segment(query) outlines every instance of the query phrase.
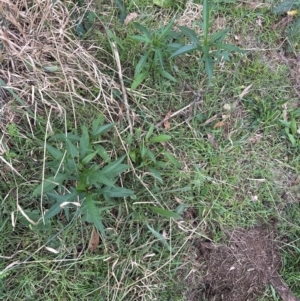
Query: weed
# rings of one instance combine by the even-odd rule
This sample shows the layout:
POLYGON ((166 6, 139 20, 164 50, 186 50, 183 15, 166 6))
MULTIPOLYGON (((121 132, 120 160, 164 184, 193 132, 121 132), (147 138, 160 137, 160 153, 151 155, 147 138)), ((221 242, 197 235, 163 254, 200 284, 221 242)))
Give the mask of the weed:
POLYGON ((75 214, 81 214, 83 220, 94 224, 104 237, 105 235, 104 227, 101 220, 101 213, 106 210, 112 207, 112 199, 133 196, 133 191, 125 188, 116 186, 119 175, 130 167, 122 163, 125 157, 125 155, 112 162, 101 143, 100 137, 115 125, 113 124, 103 124, 104 118, 101 116, 94 120, 90 132, 86 126, 82 126, 81 131, 81 136, 73 133, 61 134, 57 134, 51 137, 46 145, 46 149, 53 159, 46 164, 54 175, 44 180, 33 192, 33 197, 40 195, 46 195, 49 201, 54 203, 44 215, 42 220, 46 221, 60 213, 63 208, 67 220, 70 220, 70 209, 79 208, 75 214), (49 143, 54 141, 64 145, 64 152, 49 143), (100 162, 99 163, 99 156, 102 160, 100 162), (102 161, 108 164, 103 165, 102 161))
POLYGON ((160 150, 156 150, 155 153, 152 151, 153 145, 158 145, 167 141, 171 139, 170 135, 163 134, 157 135, 153 135, 154 125, 152 125, 144 136, 141 135, 141 130, 140 128, 136 130, 134 136, 130 135, 127 138, 127 142, 129 146, 129 155, 134 165, 137 170, 145 170, 149 172, 157 180, 159 181, 162 185, 163 181, 160 170, 164 169, 169 161, 174 167, 180 168, 180 164, 174 156, 168 151, 161 147, 160 150))
POLYGON ((134 23, 135 27, 143 34, 141 35, 134 35, 130 37, 135 40, 145 44, 146 49, 144 54, 140 58, 135 68, 134 76, 134 80, 131 86, 131 89, 136 89, 147 77, 151 76, 154 83, 155 77, 158 73, 161 76, 174 82, 176 82, 176 80, 166 69, 165 63, 168 59, 181 45, 173 42, 174 39, 178 37, 178 33, 172 30, 171 29, 174 24, 174 20, 164 27, 156 29, 151 32, 144 26, 138 23, 134 23))
POLYGON ((284 127, 285 133, 287 136, 293 147, 299 147, 300 145, 300 140, 298 136, 299 135, 300 127, 298 128, 296 120, 296 117, 300 115, 300 111, 298 108, 296 111, 291 114, 290 121, 280 120, 281 123, 284 127))
POLYGON ((190 39, 191 43, 183 46, 173 53, 171 56, 172 57, 192 52, 196 50, 200 52, 201 54, 199 61, 203 61, 205 66, 205 71, 208 77, 210 83, 212 79, 213 75, 213 69, 214 65, 222 60, 229 61, 229 56, 230 52, 243 52, 239 47, 229 44, 223 42, 227 34, 230 30, 228 28, 210 35, 209 31, 211 26, 210 19, 210 13, 209 0, 203 0, 203 23, 198 23, 198 25, 202 27, 203 31, 203 35, 199 36, 197 34, 193 29, 188 28, 184 26, 179 26, 179 28, 184 35, 189 39, 190 39))
POLYGON ((291 18, 295 18, 294 22, 287 28, 286 33, 291 47, 289 48, 296 49, 300 40, 300 1, 298 0, 284 0, 284 1, 278 4, 273 10, 275 14, 281 15, 285 13, 291 18))

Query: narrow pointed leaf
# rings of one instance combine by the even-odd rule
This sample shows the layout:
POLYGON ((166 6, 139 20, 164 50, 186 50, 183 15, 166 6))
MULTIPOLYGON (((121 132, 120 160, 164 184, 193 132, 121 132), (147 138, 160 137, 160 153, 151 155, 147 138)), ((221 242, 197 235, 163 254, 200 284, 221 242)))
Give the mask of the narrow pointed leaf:
POLYGON ((66 179, 66 175, 62 174, 57 174, 57 176, 55 177, 50 177, 44 180, 44 182, 39 185, 33 192, 33 196, 37 196, 41 194, 41 192, 45 193, 50 191, 54 189, 56 187, 62 184, 62 182, 66 179))
POLYGON ((98 128, 97 128, 95 132, 93 132, 93 136, 97 136, 105 133, 110 129, 115 126, 115 123, 111 123, 113 124, 107 124, 103 125, 98 128))
POLYGON ((152 135, 155 127, 154 124, 152 124, 149 129, 145 137, 145 139, 147 142, 152 135))
POLYGON ((135 68, 135 77, 141 73, 146 67, 146 65, 149 54, 147 53, 143 55, 140 59, 135 68))
POLYGON ((162 76, 174 82, 178 82, 177 81, 170 73, 166 71, 161 69, 160 71, 159 71, 162 76))
POLYGON ((160 134, 162 135, 158 135, 150 139, 149 141, 153 143, 158 143, 165 142, 171 139, 171 136, 164 134, 160 134))
POLYGON ((99 127, 99 126, 103 125, 104 121, 104 117, 103 115, 99 115, 98 118, 93 120, 92 125, 92 130, 93 136, 94 134, 97 130, 99 127))
POLYGON ((132 190, 121 187, 106 187, 102 189, 101 188, 101 192, 106 199, 115 198, 121 198, 131 196, 135 195, 134 194, 134 192, 132 190))
POLYGON ((181 164, 179 162, 176 158, 177 157, 173 156, 170 152, 165 151, 164 154, 170 163, 171 162, 175 167, 180 168, 181 168, 181 164))
MULTIPOLYGON (((118 167, 119 167, 125 158, 125 156, 123 156, 121 157, 115 161, 112 162, 105 166, 102 170, 102 172, 108 175, 115 174, 116 170, 119 171, 118 167)), ((126 164, 126 168, 122 163, 122 167, 121 170, 125 171, 127 167, 128 168, 126 164)))
POLYGON ((160 183, 163 184, 163 180, 160 173, 157 169, 150 167, 148 169, 151 173, 154 178, 160 183))
POLYGON ((142 25, 138 23, 135 22, 133 23, 136 28, 141 32, 150 40, 152 39, 152 35, 148 29, 142 25))
POLYGON ((157 207, 151 207, 153 206, 149 207, 152 211, 164 217, 169 218, 178 219, 182 219, 182 217, 178 214, 172 211, 164 209, 157 207))
POLYGON ((132 39, 142 42, 146 43, 150 43, 151 41, 148 37, 144 36, 136 35, 131 36, 132 39))
POLYGON ((161 241, 166 248, 171 252, 172 252, 172 250, 170 246, 164 237, 158 232, 150 226, 147 224, 148 229, 149 229, 154 236, 161 241))
POLYGON ((79 154, 77 147, 68 139, 66 141, 67 150, 70 155, 74 158, 78 156, 79 154))
POLYGON ((187 27, 183 26, 180 26, 178 27, 182 33, 190 39, 193 43, 194 44, 198 44, 199 42, 199 38, 194 30, 191 29, 187 27))
POLYGON ((88 130, 86 126, 83 126, 82 129, 82 136, 81 136, 79 145, 80 147, 80 155, 82 159, 86 154, 87 151, 89 147, 89 137, 88 130))
POLYGON ((96 201, 93 200, 92 196, 87 196, 84 202, 84 204, 82 210, 82 220, 93 224, 99 231, 102 235, 104 237, 106 237, 104 226, 101 218, 100 212, 96 205, 96 201))
POLYGON ((211 35, 209 39, 211 44, 215 43, 219 41, 221 41, 225 38, 226 34, 231 30, 227 28, 228 29, 225 29, 221 31, 215 33, 211 35))
POLYGON ((63 153, 59 150, 57 148, 50 146, 52 145, 46 144, 46 148, 47 150, 54 159, 58 160, 58 161, 62 159, 63 155, 63 153))
POLYGON ((150 74, 146 71, 141 73, 136 76, 135 77, 133 83, 131 85, 131 90, 135 90, 148 76, 150 74))
POLYGON ((186 45, 180 48, 171 55, 170 58, 180 55, 191 52, 197 49, 198 49, 198 45, 196 44, 188 44, 190 45, 186 45))
POLYGON ((174 24, 174 20, 172 20, 169 24, 162 29, 158 37, 159 40, 161 40, 164 36, 168 34, 168 33, 171 29, 174 24))
POLYGON ((90 154, 83 158, 82 163, 85 164, 89 163, 98 153, 98 150, 90 154))

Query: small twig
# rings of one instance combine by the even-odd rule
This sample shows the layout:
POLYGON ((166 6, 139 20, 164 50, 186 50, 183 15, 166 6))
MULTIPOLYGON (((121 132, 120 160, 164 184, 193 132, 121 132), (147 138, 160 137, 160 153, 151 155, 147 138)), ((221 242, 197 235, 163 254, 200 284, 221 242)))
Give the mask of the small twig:
MULTIPOLYGON (((202 102, 202 100, 200 100, 201 96, 200 93, 196 93, 192 91, 194 95, 194 99, 191 103, 184 107, 173 113, 169 116, 168 115, 168 119, 172 118, 178 115, 184 111, 188 109, 189 109, 189 113, 191 116, 191 113, 195 105, 202 102)), ((162 121, 158 122, 155 126, 156 128, 160 126, 164 123, 166 119, 164 118, 162 121)))
POLYGON ((133 134, 133 127, 132 122, 130 116, 130 108, 128 104, 128 101, 126 89, 123 81, 122 70, 118 51, 115 43, 113 42, 111 42, 114 54, 115 59, 117 64, 118 72, 118 74, 122 90, 123 98, 126 109, 126 113, 129 126, 130 133, 133 134))
MULTIPOLYGON (((192 102, 188 105, 175 112, 170 115, 169 119, 174 117, 178 115, 187 109, 193 106, 198 103, 201 103, 201 101, 197 101, 197 102, 194 101, 192 102)), ((156 124, 155 126, 156 128, 160 126, 164 123, 165 119, 165 117, 163 120, 157 123, 156 124)))

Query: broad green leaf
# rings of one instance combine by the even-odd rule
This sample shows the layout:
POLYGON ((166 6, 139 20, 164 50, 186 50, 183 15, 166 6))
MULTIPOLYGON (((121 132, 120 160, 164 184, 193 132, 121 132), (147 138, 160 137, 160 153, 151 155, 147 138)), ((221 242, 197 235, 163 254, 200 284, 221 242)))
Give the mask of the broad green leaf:
POLYGON ((65 142, 68 138, 71 141, 76 141, 76 142, 80 140, 80 137, 76 134, 70 133, 64 134, 66 133, 59 133, 54 135, 49 138, 49 141, 54 141, 65 142))
POLYGON ((116 3, 120 11, 119 17, 122 24, 123 22, 124 24, 124 21, 127 15, 127 10, 125 5, 123 1, 121 0, 115 0, 116 3))
POLYGON ((291 132, 294 137, 297 133, 297 126, 295 118, 292 118, 291 121, 291 132))
POLYGON ((190 45, 186 45, 180 48, 171 55, 170 58, 180 55, 191 52, 199 48, 200 47, 196 44, 188 44, 190 45))
POLYGON ((154 153, 148 149, 146 155, 147 153, 147 155, 153 163, 156 163, 156 159, 154 153))
POLYGON ((116 43, 118 47, 122 49, 124 52, 125 50, 125 48, 123 44, 123 41, 114 34, 113 31, 112 31, 107 28, 105 28, 105 30, 110 41, 112 41, 116 43))
POLYGON ((115 185, 116 180, 113 179, 113 177, 109 178, 108 178, 106 174, 102 173, 101 169, 100 171, 96 171, 90 172, 87 176, 87 186, 91 187, 93 185, 99 188, 103 187, 103 185, 109 186, 110 187, 114 187, 115 185))
POLYGON ((158 64, 158 62, 163 69, 164 62, 163 64, 163 55, 161 49, 155 48, 157 49, 154 49, 155 54, 154 57, 154 61, 157 66, 158 64))
POLYGON ((151 43, 151 41, 148 37, 144 36, 137 35, 133 35, 132 37, 131 35, 131 38, 138 41, 143 42, 149 44, 147 43, 151 43))
POLYGON ((166 151, 165 150, 164 154, 168 160, 169 161, 176 167, 179 168, 181 168, 181 164, 179 162, 176 158, 176 157, 171 154, 170 152, 166 151))
POLYGON ((105 149, 102 145, 97 145, 96 148, 100 157, 106 162, 106 163, 111 161, 110 157, 105 149))
POLYGON ((107 165, 101 170, 107 177, 111 178, 116 176, 128 169, 130 167, 126 164, 122 164, 123 159, 124 161, 125 156, 123 156, 118 159, 118 160, 112 162, 107 165))
POLYGON ((177 81, 170 73, 166 71, 161 69, 160 71, 159 69, 159 73, 164 77, 174 82, 178 82, 177 81))
POLYGON ((292 134, 288 134, 288 137, 293 146, 295 146, 296 145, 296 141, 293 135, 292 134))
POLYGON ((160 161, 156 161, 156 165, 155 163, 156 168, 158 168, 162 169, 166 168, 167 165, 166 162, 160 161))
POLYGON ((155 230, 150 226, 147 223, 147 226, 148 228, 155 237, 160 240, 169 251, 172 252, 172 250, 170 246, 166 240, 160 233, 155 230))
POLYGON ((62 209, 60 206, 60 204, 63 202, 56 202, 55 204, 51 206, 49 210, 48 209, 44 216, 45 221, 49 220, 50 219, 60 213, 62 209))
POLYGON ((153 137, 148 141, 154 143, 158 143, 165 142, 171 139, 171 136, 164 134, 160 134, 162 135, 158 135, 153 137))
POLYGON ((53 176, 46 179, 33 191, 33 195, 34 197, 39 195, 43 192, 44 193, 48 192, 52 190, 56 187, 62 184, 62 182, 68 177, 64 174, 57 174, 57 176, 55 177, 53 176))
POLYGON ((145 137, 145 139, 147 142, 153 133, 155 127, 154 124, 152 124, 149 129, 145 137))
POLYGON ((200 40, 195 31, 187 27, 183 26, 180 26, 178 27, 182 33, 190 39, 193 43, 193 45, 198 45, 200 40))
POLYGON ((154 168, 150 167, 148 169, 151 173, 154 178, 160 183, 163 184, 163 180, 159 171, 154 168))
POLYGON ((129 156, 133 163, 134 162, 135 164, 136 160, 136 151, 134 150, 130 150, 129 155, 129 156))
POLYGON ((144 141, 140 147, 140 150, 141 158, 144 158, 148 151, 148 150, 144 144, 144 141))
POLYGON ((100 190, 103 195, 106 199, 115 198, 121 198, 131 196, 135 195, 134 194, 134 192, 132 190, 121 187, 106 187, 100 190))
POLYGON ((148 29, 142 25, 136 22, 133 23, 136 28, 141 32, 151 41, 152 39, 152 35, 148 29))
POLYGON ((169 24, 162 28, 158 36, 158 40, 160 40, 169 33, 169 32, 173 26, 174 24, 174 20, 172 20, 169 24))
POLYGON ((147 53, 143 55, 140 59, 135 68, 135 73, 134 77, 135 77, 141 73, 144 68, 145 70, 145 68, 149 54, 147 53))
POLYGON ((182 219, 182 217, 178 214, 172 211, 167 210, 157 207, 151 207, 153 206, 149 207, 152 211, 159 214, 164 217, 169 218, 178 219, 182 219))
POLYGON ((281 2, 276 6, 275 6, 274 10, 273 10, 275 14, 283 14, 287 12, 288 11, 296 9, 300 4, 300 0, 284 0, 286 1, 281 2))
POLYGON ((115 123, 111 123, 113 124, 107 124, 103 125, 98 128, 97 128, 95 132, 93 132, 93 136, 97 136, 105 133, 110 129, 115 126, 115 123))
POLYGON ((94 200, 93 199, 91 195, 88 195, 84 201, 84 203, 82 209, 82 220, 87 222, 91 223, 99 230, 103 237, 106 237, 105 232, 105 230, 102 221, 99 209, 98 208, 96 205, 96 201, 94 200))
POLYGON ((88 130, 86 126, 83 126, 82 129, 82 136, 81 136, 79 145, 80 149, 80 155, 82 159, 86 154, 88 149, 89 149, 89 144, 90 142, 89 137, 88 130))
POLYGON ((48 152, 49 152, 52 157, 58 161, 60 161, 63 157, 63 153, 59 150, 57 148, 50 146, 52 145, 46 144, 46 148, 48 152))
POLYGON ((208 41, 208 37, 210 25, 209 22, 210 14, 210 10, 208 2, 208 0, 203 0, 203 5, 202 14, 203 22, 204 40, 205 45, 208 41))
POLYGON ((176 213, 181 214, 183 214, 185 210, 185 209, 189 207, 188 205, 182 203, 181 205, 180 203, 180 205, 176 207, 176 210, 175 208, 176 213))
POLYGON ((209 84, 210 84, 213 77, 213 66, 212 59, 209 57, 205 57, 203 58, 205 65, 205 69, 206 73, 208 76, 209 84))
POLYGON ((134 80, 132 84, 131 85, 131 90, 135 90, 144 80, 148 77, 149 73, 148 71, 144 72, 143 72, 134 77, 134 80))
POLYGON ((153 0, 153 3, 158 6, 163 8, 167 8, 171 7, 173 0, 153 0))
POLYGON ((291 122, 288 122, 284 120, 279 120, 279 122, 283 124, 285 127, 290 128, 291 122))
POLYGON ((103 115, 99 115, 96 119, 93 120, 92 125, 92 130, 93 136, 94 134, 97 130, 99 127, 99 126, 103 125, 104 121, 104 117, 103 115))
POLYGON ((67 150, 68 152, 73 158, 78 157, 79 153, 77 148, 68 138, 66 141, 67 150))
POLYGON ((228 32, 231 30, 227 28, 228 29, 225 29, 221 31, 215 33, 211 35, 209 39, 209 43, 213 44, 215 43, 223 40, 228 32))
POLYGON ((58 202, 60 203, 67 202, 79 201, 79 196, 76 190, 72 187, 68 190, 64 189, 64 194, 60 194, 55 192, 50 192, 46 193, 47 197, 49 197, 49 199, 53 199, 58 202))
POLYGON ((172 53, 173 53, 179 49, 183 47, 183 45, 179 43, 169 43, 167 46, 168 50, 172 53))
POLYGON ((85 164, 89 163, 98 153, 98 150, 88 155, 84 158, 83 157, 82 163, 85 164))

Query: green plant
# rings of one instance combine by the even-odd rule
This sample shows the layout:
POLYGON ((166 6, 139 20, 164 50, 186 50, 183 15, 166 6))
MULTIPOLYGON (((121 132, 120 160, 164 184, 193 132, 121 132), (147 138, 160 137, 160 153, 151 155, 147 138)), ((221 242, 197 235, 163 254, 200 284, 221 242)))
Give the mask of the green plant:
POLYGON ((286 33, 291 47, 293 48, 297 46, 300 40, 300 0, 285 0, 277 5, 273 10, 275 14, 281 15, 285 13, 286 13, 290 16, 295 18, 294 22, 287 28, 286 33))
POLYGON ((47 162, 46 166, 50 169, 52 176, 46 178, 33 192, 33 197, 40 195, 45 196, 44 201, 48 200, 52 205, 42 218, 46 221, 60 213, 62 209, 69 221, 71 212, 77 215, 81 215, 83 221, 93 223, 104 237, 105 233, 101 216, 103 212, 115 205, 112 199, 126 197, 134 195, 133 191, 116 185, 120 174, 130 167, 122 163, 126 156, 122 156, 112 163, 108 154, 102 145, 101 139, 101 135, 105 133, 112 128, 115 124, 103 124, 104 118, 101 116, 92 122, 92 128, 90 131, 86 126, 82 126, 81 131, 81 136, 75 133, 57 134, 51 137, 46 145, 46 149, 50 155, 52 160, 47 162), (54 147, 49 143, 56 141, 61 147, 54 147))
POLYGON ((75 24, 74 28, 74 32, 78 37, 82 38, 92 27, 96 18, 96 14, 85 7, 87 4, 85 0, 76 0, 74 4, 70 4, 73 5, 69 8, 72 12, 70 18, 71 16, 71 18, 75 24), (78 9, 74 10, 74 5, 78 6, 76 8, 78 9))
POLYGON ((129 144, 129 155, 136 169, 147 169, 150 173, 153 176, 161 183, 163 183, 160 170, 166 167, 167 162, 169 162, 178 169, 180 166, 180 164, 176 158, 168 151, 164 147, 160 147, 155 153, 152 150, 154 145, 158 146, 159 145, 171 139, 171 136, 164 134, 157 135, 153 135, 154 129, 154 125, 151 125, 149 129, 146 134, 142 137, 142 130, 138 128, 135 132, 134 136, 129 135, 127 139, 127 143, 129 144))
POLYGON ((239 47, 229 44, 223 42, 226 35, 230 30, 228 28, 215 33, 210 35, 209 31, 211 26, 210 19, 210 13, 209 0, 203 0, 203 22, 197 24, 203 28, 203 34, 199 36, 197 34, 194 30, 184 26, 179 26, 179 28, 184 35, 189 39, 190 39, 191 43, 181 47, 170 56, 172 57, 192 52, 196 50, 200 52, 201 54, 199 61, 203 61, 205 66, 205 71, 208 76, 209 82, 210 83, 213 76, 213 72, 214 64, 218 63, 221 60, 229 61, 229 53, 234 51, 235 52, 243 52, 239 47))
POLYGON ((145 44, 146 51, 140 58, 135 68, 134 80, 131 86, 131 90, 137 88, 147 77, 151 76, 154 83, 154 75, 158 74, 165 78, 170 80, 176 83, 176 79, 166 70, 165 62, 169 60, 168 59, 177 49, 181 47, 181 44, 174 43, 173 40, 177 38, 180 34, 172 30, 171 29, 174 24, 174 20, 167 25, 161 28, 156 29, 151 32, 144 26, 138 23, 134 23, 134 25, 141 33, 141 35, 134 35, 130 37, 135 40, 145 44))
POLYGON ((297 125, 296 119, 297 111, 299 115, 300 115, 300 111, 299 109, 293 114, 291 114, 291 116, 290 121, 280 120, 281 123, 284 127, 285 133, 287 136, 289 140, 294 147, 299 146, 300 146, 300 140, 298 136, 299 136, 300 132, 300 127, 298 130, 297 125))

